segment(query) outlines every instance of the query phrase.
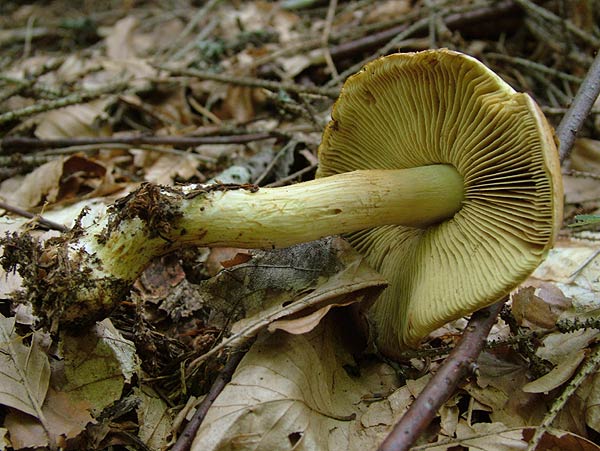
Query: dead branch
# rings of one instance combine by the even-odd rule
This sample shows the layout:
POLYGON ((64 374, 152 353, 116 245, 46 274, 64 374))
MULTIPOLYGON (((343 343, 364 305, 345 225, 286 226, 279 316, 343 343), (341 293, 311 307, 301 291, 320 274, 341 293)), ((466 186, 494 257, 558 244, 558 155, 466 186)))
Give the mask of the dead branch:
POLYGON ((143 135, 125 136, 68 138, 60 139, 42 139, 22 137, 8 137, 0 140, 0 154, 7 154, 34 149, 48 149, 86 145, 118 144, 133 145, 170 145, 178 147, 191 147, 209 144, 241 144, 273 138, 280 136, 277 132, 258 132, 254 133, 214 136, 147 136, 143 135))
POLYGON ((230 356, 223 369, 217 377, 210 389, 200 404, 199 404, 193 417, 187 425, 175 444, 170 451, 188 451, 190 448, 198 430, 204 419, 209 409, 227 384, 231 379, 234 372, 243 357, 249 348, 251 343, 244 343, 231 352, 230 356))
POLYGON ((339 96, 339 89, 335 88, 323 88, 315 86, 301 85, 249 77, 241 77, 225 74, 220 74, 212 72, 202 71, 191 69, 182 69, 159 65, 155 65, 156 68, 167 72, 174 76, 183 76, 215 81, 237 85, 267 89, 275 92, 282 91, 286 91, 298 94, 302 93, 319 95, 335 99, 339 96))
POLYGON ((33 214, 21 208, 6 203, 0 200, 0 208, 26 218, 32 219, 40 225, 47 228, 52 230, 56 230, 62 232, 66 232, 70 229, 63 225, 47 219, 39 215, 33 214))
POLYGON ((0 114, 0 125, 39 113, 80 103, 104 96, 105 95, 118 93, 124 91, 128 87, 127 83, 121 82, 117 82, 96 90, 85 91, 77 92, 55 100, 39 102, 30 106, 0 114))
POLYGON ((527 451, 533 451, 537 449, 543 435, 552 424, 559 412, 563 409, 567 402, 586 379, 591 375, 595 373, 600 365, 600 346, 596 346, 592 353, 588 356, 584 363, 580 366, 579 370, 567 385, 561 394, 554 401, 550 409, 545 416, 543 422, 537 429, 527 448, 527 451))
POLYGON ((556 131, 560 143, 559 152, 561 161, 567 158, 573 146, 576 137, 600 92, 600 52, 598 52, 571 105, 562 120, 556 131))
MULTIPOLYGON (((487 5, 474 9, 457 10, 449 8, 442 13, 442 18, 446 26, 450 28, 458 28, 475 23, 488 20, 492 20, 514 13, 518 8, 513 1, 502 1, 492 5, 487 5)), ((340 44, 331 48, 330 52, 333 58, 338 58, 359 52, 369 48, 375 47, 385 43, 393 39, 399 34, 405 31, 410 26, 407 24, 403 24, 398 26, 351 41, 340 44)), ((428 22, 422 26, 423 31, 427 29, 428 22)))
POLYGON ((438 371, 429 382, 381 445, 378 451, 395 451, 408 450, 437 414, 438 409, 450 398, 465 377, 472 373, 476 368, 476 360, 486 342, 486 338, 491 328, 495 324, 497 316, 507 299, 505 299, 473 314, 464 332, 462 339, 450 354, 438 371))

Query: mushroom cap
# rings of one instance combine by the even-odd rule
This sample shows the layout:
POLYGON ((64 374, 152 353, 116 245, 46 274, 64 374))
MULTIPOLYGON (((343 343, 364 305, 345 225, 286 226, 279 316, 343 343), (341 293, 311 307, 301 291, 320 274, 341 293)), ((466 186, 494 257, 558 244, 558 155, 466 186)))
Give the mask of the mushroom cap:
POLYGON ((386 56, 373 61, 345 82, 320 146, 317 178, 359 169, 394 169, 436 164, 451 164, 464 178, 464 203, 452 218, 426 228, 383 226, 347 234, 347 238, 391 284, 368 311, 379 351, 393 357, 404 348, 415 346, 432 331, 446 323, 498 301, 524 280, 541 262, 554 241, 562 220, 562 184, 557 149, 553 133, 542 113, 530 96, 516 92, 498 76, 473 57, 443 49, 386 56))

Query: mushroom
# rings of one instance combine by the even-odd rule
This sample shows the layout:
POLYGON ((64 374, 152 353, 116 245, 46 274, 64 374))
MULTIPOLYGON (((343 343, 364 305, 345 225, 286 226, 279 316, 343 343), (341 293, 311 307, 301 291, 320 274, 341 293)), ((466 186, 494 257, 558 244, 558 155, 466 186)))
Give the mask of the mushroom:
POLYGON ((464 179, 462 207, 450 217, 429 225, 389 225, 353 232, 345 236, 390 283, 369 312, 379 350, 393 356, 406 347, 413 347, 437 327, 500 300, 527 277, 541 262, 554 241, 562 220, 562 183, 558 153, 552 131, 540 110, 529 95, 516 92, 498 76, 474 58, 449 50, 434 50, 417 53, 391 55, 372 62, 345 83, 320 146, 320 164, 317 177, 328 177, 351 170, 425 167, 449 165, 464 179))
POLYGON ((320 146, 317 179, 282 188, 259 188, 252 186, 190 186, 183 188, 168 188, 145 184, 135 193, 116 203, 109 213, 84 230, 77 228, 66 241, 54 242, 40 254, 46 285, 35 285, 35 297, 52 320, 76 325, 98 319, 111 310, 151 258, 184 245, 252 247, 281 247, 342 233, 390 283, 371 311, 381 351, 392 356, 404 347, 416 345, 431 331, 446 322, 495 302, 528 276, 541 261, 554 240, 561 217, 562 190, 557 151, 549 125, 534 102, 527 94, 519 94, 476 59, 447 49, 392 55, 373 61, 345 82, 320 146), (76 275, 71 289, 55 289, 51 281, 76 275))

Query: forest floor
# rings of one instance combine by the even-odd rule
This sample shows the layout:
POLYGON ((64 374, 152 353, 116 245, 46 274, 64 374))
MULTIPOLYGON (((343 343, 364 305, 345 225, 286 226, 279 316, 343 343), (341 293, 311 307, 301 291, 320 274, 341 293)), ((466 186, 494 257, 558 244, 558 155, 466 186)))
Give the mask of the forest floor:
MULTIPOLYGON (((8 257, 13 233, 33 238, 25 251, 45 258, 37 241, 48 243, 75 225, 75 236, 118 200, 145 186, 176 186, 214 182, 232 188, 278 187, 315 178, 319 145, 344 81, 371 60, 393 53, 445 48, 465 53, 484 63, 514 89, 532 95, 553 128, 559 124, 600 48, 600 1, 516 0, 303 0, 267 1, 5 0, 0 3, 0 233, 5 236, 0 285, 0 450, 40 449, 95 450, 204 450, 233 449, 376 450, 460 339, 469 318, 458 319, 433 332, 421 346, 394 362, 363 346, 350 311, 380 294, 387 281, 341 238, 326 238, 315 244, 274 251, 250 251, 235 247, 188 247, 155 258, 105 319, 75 331, 54 321, 46 303, 32 306, 30 277, 51 274, 53 267, 8 257), (206 419, 187 436, 183 433, 204 397, 220 394, 214 403, 205 402, 206 419)), ((414 450, 600 449, 600 303, 598 212, 600 195, 600 103, 597 99, 568 158, 562 164, 565 193, 564 224, 546 261, 510 295, 472 371, 420 432, 414 450)), ((61 285, 67 291, 80 289, 73 281, 61 285)))

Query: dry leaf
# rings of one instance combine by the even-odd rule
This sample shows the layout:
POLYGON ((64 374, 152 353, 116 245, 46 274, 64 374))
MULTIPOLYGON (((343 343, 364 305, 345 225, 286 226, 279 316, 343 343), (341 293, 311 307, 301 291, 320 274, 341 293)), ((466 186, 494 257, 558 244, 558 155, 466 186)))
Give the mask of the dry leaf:
POLYGON ((571 306, 571 302, 568 300, 557 286, 549 283, 542 283, 538 289, 532 286, 524 287, 518 290, 512 297, 512 311, 520 325, 533 329, 537 328, 550 329, 554 328, 561 313, 571 306))
POLYGON ((581 349, 578 352, 565 356, 565 358, 555 366, 553 370, 539 378, 524 385, 522 389, 524 392, 531 393, 546 393, 559 387, 571 378, 585 357, 585 350, 581 349))
POLYGON ((529 393, 547 393, 567 382, 575 372, 580 364, 584 359, 586 354, 585 350, 582 349, 574 353, 565 356, 565 358, 557 364, 553 370, 541 377, 523 386, 522 390, 529 393))
POLYGON ((47 356, 39 346, 37 339, 33 338, 30 347, 22 343, 23 338, 15 334, 15 318, 6 318, 0 314, 0 403, 18 410, 39 419, 44 422, 42 407, 49 386, 50 374, 50 367, 47 356))
MULTIPOLYGON (((70 201, 78 197, 90 197, 113 192, 121 188, 121 185, 114 183, 112 177, 103 165, 92 159, 79 155, 73 155, 67 158, 53 160, 40 166, 24 177, 15 177, 4 181, 0 186, 0 195, 9 203, 25 209, 31 209, 41 205, 46 202, 55 203, 62 201, 70 201)), ((45 213, 45 217, 49 216, 45 213)))
POLYGON ((223 270, 216 276, 197 285, 202 302, 196 308, 207 307, 213 311, 213 326, 224 325, 233 320, 237 321, 231 329, 233 341, 240 337, 253 335, 276 320, 294 319, 311 314, 327 305, 354 302, 370 302, 376 297, 387 282, 366 264, 363 257, 340 238, 326 238, 313 242, 271 251, 252 251, 253 258, 246 263, 223 270), (343 298, 352 294, 352 300, 343 298))
POLYGON ((96 414, 121 397, 122 390, 125 384, 129 382, 137 371, 137 359, 133 343, 127 340, 115 329, 110 320, 106 319, 93 327, 89 332, 74 336, 63 333, 60 342, 64 366, 63 370, 64 378, 57 388, 67 393, 74 399, 89 402, 92 412, 96 414))
POLYGON ((201 175, 197 168, 199 163, 198 158, 193 154, 188 155, 162 155, 146 168, 145 173, 145 180, 160 185, 172 185, 174 179, 189 180, 195 177, 201 178, 201 175))
POLYGON ((44 164, 35 169, 24 177, 15 177, 6 180, 0 184, 0 196, 8 203, 28 210, 39 205, 48 199, 54 200, 58 192, 58 187, 61 175, 64 160, 59 158, 44 164))
POLYGON ((549 253, 546 259, 534 272, 531 277, 532 280, 553 282, 572 303, 576 312, 590 312, 600 309, 600 280, 597 276, 600 272, 600 256, 588 261, 597 251, 597 244, 586 244, 578 240, 559 242, 549 253))
MULTIPOLYGON (((64 448, 67 440, 77 437, 85 428, 87 424, 94 421, 88 410, 88 402, 75 402, 65 393, 56 391, 50 388, 43 409, 45 419, 50 436, 50 442, 64 448)), ((33 418, 14 410, 6 416, 6 425, 9 430, 12 444, 15 449, 30 448, 41 446, 47 446, 49 442, 48 437, 41 424, 33 418)))
POLYGON ((0 451, 6 451, 11 445, 11 449, 12 448, 8 435, 8 429, 4 428, 5 427, 0 427, 0 451))
MULTIPOLYGON (((600 446, 582 437, 567 431, 564 431, 551 428, 545 431, 539 444, 535 451, 565 450, 590 451, 600 451, 600 446)), ((526 441, 530 441, 537 428, 525 428, 523 431, 523 436, 526 441)))
MULTIPOLYGON (((332 319, 306 335, 290 335, 280 332, 262 337, 242 360, 231 382, 212 405, 192 445, 192 451, 231 449, 232 444, 241 449, 268 450, 359 450, 374 449, 388 430, 377 425, 365 429, 360 418, 369 406, 364 400, 381 390, 387 391, 392 387, 381 378, 382 372, 368 378, 366 368, 360 378, 351 378, 343 368, 351 362, 342 339, 343 331, 332 319)), ((377 424, 372 413, 365 424, 377 424)))
POLYGON ((370 10, 364 21, 366 23, 373 23, 387 20, 391 17, 399 17, 410 11, 412 7, 409 0, 387 0, 377 2, 370 10))
POLYGON ((110 127, 102 120, 109 105, 115 101, 111 96, 104 98, 81 104, 73 105, 43 113, 39 117, 40 122, 35 131, 35 135, 40 139, 52 139, 76 137, 88 137, 109 136, 111 132, 110 127))
POLYGON ((138 436, 146 446, 153 450, 162 450, 166 448, 171 436, 173 419, 169 412, 169 408, 165 402, 153 390, 148 387, 134 390, 141 400, 141 402, 137 409, 139 428, 138 436))
POLYGON ((110 59, 114 59, 114 60, 135 58, 137 53, 134 44, 134 32, 139 23, 138 19, 132 16, 128 16, 117 21, 110 31, 107 31, 107 36, 105 40, 106 48, 106 56, 110 59))
POLYGON ((563 334, 558 332, 550 334, 543 338, 543 345, 536 350, 536 355, 541 358, 549 361, 557 365, 568 356, 579 353, 579 351, 588 347, 591 343, 595 342, 600 335, 600 331, 595 329, 582 329, 577 331, 563 334))
POLYGON ((587 172, 591 172, 600 173, 600 141, 584 138, 580 138, 576 140, 569 157, 570 164, 572 169, 587 172))
POLYGON ((350 296, 351 299, 345 303, 341 300, 334 304, 330 304, 310 314, 296 319, 280 320, 275 321, 270 324, 267 329, 269 332, 273 332, 277 330, 282 330, 288 333, 295 334, 303 334, 309 332, 315 328, 330 310, 331 308, 345 306, 349 305, 361 300, 360 298, 357 299, 350 296))
POLYGON ((590 383, 591 387, 588 395, 586 398, 586 405, 585 410, 586 424, 600 434, 600 372, 596 372, 590 383))

